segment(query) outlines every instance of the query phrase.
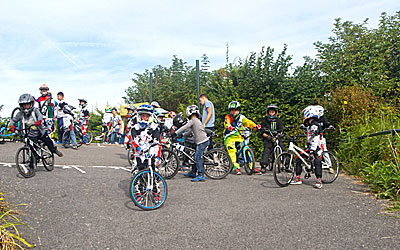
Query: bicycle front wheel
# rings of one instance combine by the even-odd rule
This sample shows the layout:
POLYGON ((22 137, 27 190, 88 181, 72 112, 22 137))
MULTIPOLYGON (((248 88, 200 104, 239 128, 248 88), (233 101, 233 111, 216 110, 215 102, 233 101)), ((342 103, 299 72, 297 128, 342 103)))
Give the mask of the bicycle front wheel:
POLYGON ((31 153, 30 149, 26 147, 22 147, 17 151, 15 160, 18 172, 25 178, 30 178, 34 176, 35 176, 36 161, 35 156, 31 153))
POLYGON ((222 179, 226 177, 232 170, 232 162, 227 151, 220 149, 212 149, 204 154, 203 157, 204 172, 206 176, 212 179, 222 179))
POLYGON ((160 173, 164 178, 169 179, 173 178, 177 173, 178 172, 179 164, 179 160, 177 154, 169 150, 163 149, 161 151, 161 163, 159 167, 158 168, 160 173))
POLYGON ((47 146, 43 146, 42 155, 42 161, 44 168, 48 171, 52 171, 54 168, 54 154, 49 150, 47 146))
POLYGON ((285 152, 279 155, 278 155, 274 162, 273 167, 273 173, 274 179, 277 185, 284 187, 288 186, 292 180, 295 174, 295 162, 292 154, 285 152))
POLYGON ((157 209, 163 206, 166 200, 168 193, 167 184, 163 177, 158 173, 153 171, 147 170, 142 170, 137 173, 133 178, 130 186, 130 190, 131 198, 136 206, 144 210, 152 210, 157 209))
POLYGON ((93 139, 93 135, 92 131, 87 131, 86 134, 87 140, 86 144, 89 145, 92 143, 93 139))
POLYGON ((244 154, 244 166, 245 170, 248 175, 252 175, 255 171, 255 160, 254 153, 252 149, 248 147, 249 148, 245 147, 243 152, 244 154))
POLYGON ((322 177, 321 179, 323 183, 327 183, 328 184, 334 182, 337 178, 340 170, 339 163, 336 156, 335 155, 332 151, 323 151, 322 154, 321 160, 322 166, 322 177))

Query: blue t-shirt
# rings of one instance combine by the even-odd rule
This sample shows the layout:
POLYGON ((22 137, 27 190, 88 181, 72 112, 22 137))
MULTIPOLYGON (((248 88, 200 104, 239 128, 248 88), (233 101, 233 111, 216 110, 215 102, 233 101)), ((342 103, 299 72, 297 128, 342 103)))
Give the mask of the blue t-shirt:
POLYGON ((207 108, 210 107, 212 108, 212 113, 211 117, 207 123, 206 123, 205 127, 214 127, 215 117, 215 112, 214 108, 213 103, 208 100, 206 100, 203 108, 202 121, 202 122, 205 121, 206 118, 208 113, 207 108))

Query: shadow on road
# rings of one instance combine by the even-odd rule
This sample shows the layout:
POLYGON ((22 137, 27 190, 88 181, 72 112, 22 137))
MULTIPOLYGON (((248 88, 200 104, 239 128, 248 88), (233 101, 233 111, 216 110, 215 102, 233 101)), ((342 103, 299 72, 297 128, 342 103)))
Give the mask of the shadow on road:
POLYGON ((122 159, 129 160, 127 158, 127 154, 118 153, 114 154, 120 157, 120 159, 122 159))

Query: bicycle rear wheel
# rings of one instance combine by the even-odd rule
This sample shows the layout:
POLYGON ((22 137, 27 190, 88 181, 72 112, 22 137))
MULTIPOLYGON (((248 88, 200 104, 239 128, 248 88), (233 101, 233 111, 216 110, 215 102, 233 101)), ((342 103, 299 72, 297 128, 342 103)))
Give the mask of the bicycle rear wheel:
POLYGON ((88 131, 86 132, 87 140, 86 144, 89 145, 92 143, 93 139, 93 135, 92 131, 88 131))
POLYGON ((150 170, 142 170, 137 173, 133 178, 130 186, 130 190, 131 198, 135 205, 144 210, 152 210, 157 209, 163 206, 166 200, 168 193, 167 183, 164 179, 159 173, 155 172, 152 174, 150 170))
POLYGON ((327 183, 328 184, 334 182, 337 178, 339 173, 340 167, 339 163, 336 156, 335 155, 332 151, 323 151, 322 154, 321 160, 322 166, 322 177, 321 179, 323 183, 327 183))
POLYGON ((18 172, 25 178, 30 178, 34 176, 35 176, 36 161, 35 156, 31 153, 30 149, 26 147, 22 147, 17 151, 15 160, 18 172))
MULTIPOLYGON (((12 139, 14 142, 20 140, 22 137, 22 131, 18 131, 16 130, 14 135, 12 139)), ((11 119, 15 117, 21 110, 19 107, 15 107, 13 111, 12 110, 11 119)), ((17 129, 21 128, 20 127, 21 122, 18 122, 13 126, 17 129)))
POLYGON ((54 154, 49 150, 47 146, 43 145, 44 150, 42 150, 42 161, 44 168, 48 171, 52 171, 54 168, 54 154))
POLYGON ((232 170, 232 162, 227 151, 219 149, 213 149, 211 150, 206 152, 203 156, 203 158, 204 172, 206 176, 212 179, 221 179, 226 177, 232 170))
POLYGON ((288 186, 289 184, 292 180, 295 174, 295 163, 293 155, 289 153, 285 152, 279 155, 278 155, 274 162, 273 167, 273 173, 274 179, 277 185, 284 187, 288 186))
POLYGON ((255 171, 255 159, 253 150, 250 148, 244 148, 243 152, 244 154, 244 168, 246 172, 248 175, 252 175, 255 171))
POLYGON ((135 164, 136 164, 134 158, 133 149, 134 148, 130 147, 127 153, 128 161, 131 167, 132 166, 135 164))
POLYGON ((179 166, 179 160, 177 154, 169 150, 163 149, 161 151, 161 163, 159 167, 158 167, 160 175, 167 179, 171 179, 172 178, 177 174, 179 166))

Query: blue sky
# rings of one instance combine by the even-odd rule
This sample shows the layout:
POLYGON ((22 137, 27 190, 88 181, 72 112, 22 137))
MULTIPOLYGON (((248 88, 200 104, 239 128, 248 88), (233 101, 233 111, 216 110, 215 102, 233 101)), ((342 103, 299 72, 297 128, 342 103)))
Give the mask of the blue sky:
POLYGON ((390 16, 400 9, 400 1, 390 0, 374 1, 370 0, 336 1, 315 0, 305 1, 286 0, 280 1, 233 0, 227 1, 216 0, 190 1, 185 0, 173 1, 158 1, 114 0, 116 1, 92 0, 39 0, 35 1, 15 0, 0 0, 0 68, 1 102, 5 107, 0 116, 8 116, 17 103, 19 95, 27 92, 37 96, 39 86, 43 83, 48 84, 52 93, 65 92, 67 102, 77 106, 77 98, 86 97, 91 105, 104 108, 107 102, 114 107, 123 102, 124 89, 132 85, 131 79, 134 73, 141 73, 155 65, 169 66, 173 54, 193 65, 204 53, 208 55, 211 62, 211 68, 215 69, 225 64, 226 43, 228 42, 231 62, 239 57, 244 58, 252 51, 259 52, 262 46, 271 46, 279 53, 284 43, 288 44, 288 53, 294 56, 293 65, 301 65, 303 56, 315 56, 313 42, 320 41, 326 42, 331 33, 334 21, 338 17, 359 23, 368 17, 371 28, 377 26, 381 12, 387 12, 390 16))

